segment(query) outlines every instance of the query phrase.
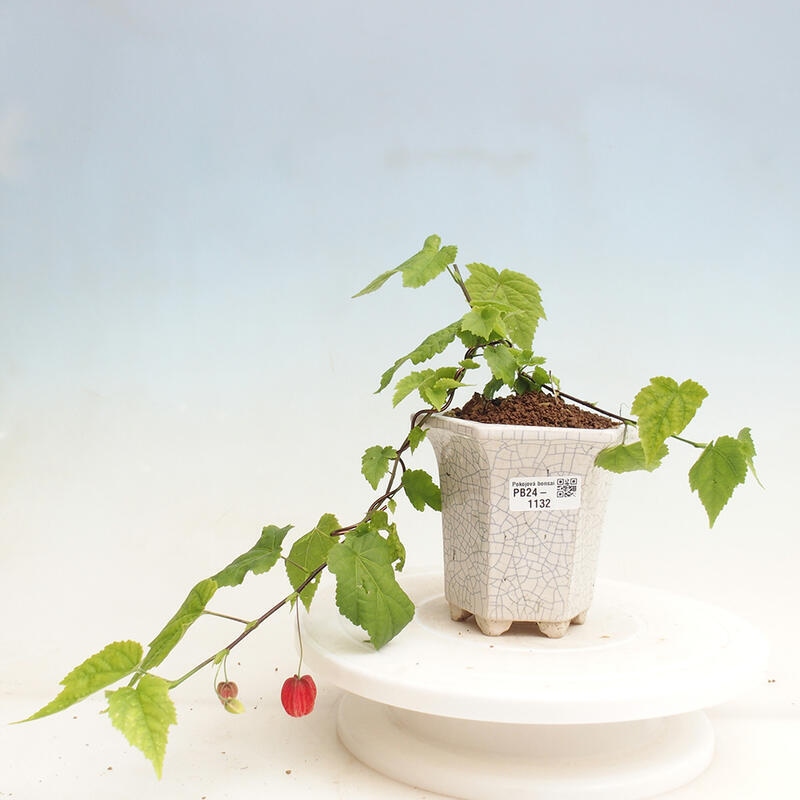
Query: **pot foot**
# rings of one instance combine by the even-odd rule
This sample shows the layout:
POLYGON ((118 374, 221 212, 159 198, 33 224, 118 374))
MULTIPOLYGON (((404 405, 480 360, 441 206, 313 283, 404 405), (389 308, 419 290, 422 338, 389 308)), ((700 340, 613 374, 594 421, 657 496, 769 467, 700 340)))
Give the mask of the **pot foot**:
POLYGON ((510 620, 489 620, 481 616, 475 615, 475 618, 478 626, 482 633, 489 636, 498 636, 504 633, 511 627, 512 621, 510 620))
POLYGON ((452 603, 449 603, 449 607, 451 620, 456 621, 461 621, 466 620, 470 615, 471 617, 471 612, 467 611, 452 603))
POLYGON ((572 618, 571 623, 577 625, 582 625, 585 623, 587 615, 587 611, 585 610, 572 618))
POLYGON ((565 621, 553 622, 537 622, 540 632, 549 638, 562 638, 568 630, 570 623, 569 619, 565 621))

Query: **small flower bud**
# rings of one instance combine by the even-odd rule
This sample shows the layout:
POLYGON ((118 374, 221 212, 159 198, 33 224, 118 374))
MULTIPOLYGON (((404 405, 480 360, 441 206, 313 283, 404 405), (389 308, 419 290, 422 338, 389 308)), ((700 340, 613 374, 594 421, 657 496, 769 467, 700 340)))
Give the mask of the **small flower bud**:
POLYGON ((226 700, 238 697, 238 688, 236 683, 231 681, 224 681, 217 684, 216 691, 218 696, 223 704, 226 700))
POLYGON ((245 712, 245 707, 241 701, 237 698, 233 697, 224 701, 224 709, 230 713, 236 714, 240 714, 245 712))

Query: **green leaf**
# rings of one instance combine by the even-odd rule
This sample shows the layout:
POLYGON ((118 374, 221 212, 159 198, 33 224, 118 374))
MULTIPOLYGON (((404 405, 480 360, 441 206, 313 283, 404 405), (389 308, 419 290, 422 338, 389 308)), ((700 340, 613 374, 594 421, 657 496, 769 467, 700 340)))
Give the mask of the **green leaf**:
POLYGON ((434 374, 434 370, 430 369, 415 371, 401 379, 396 385, 392 401, 395 407, 410 394, 421 386, 427 381, 433 378, 434 374))
POLYGON ((188 629, 203 613, 207 604, 213 596, 219 586, 214 579, 210 578, 200 582, 193 587, 179 609, 154 639, 150 642, 148 652, 141 664, 141 670, 146 671, 160 665, 182 638, 188 629))
POLYGON ((482 393, 483 397, 487 400, 492 400, 497 392, 503 387, 504 383, 500 378, 492 377, 485 386, 482 393))
POLYGON ((415 426, 410 429, 408 439, 409 437, 409 445, 412 453, 416 450, 419 445, 427 437, 427 430, 419 426, 415 426))
POLYGON ((391 269, 382 273, 361 290, 353 296, 353 299, 373 292, 382 287, 387 280, 397 273, 398 269, 391 269))
POLYGON ((375 530, 362 533, 350 534, 330 551, 328 559, 329 569, 336 577, 336 603, 340 611, 346 618, 366 631, 373 646, 378 650, 400 632, 414 616, 414 605, 396 581, 392 562, 396 555, 393 548, 375 530))
MULTIPOLYGON (((341 527, 335 516, 331 514, 324 514, 312 530, 297 540, 293 545, 286 559, 286 573, 293 588, 296 592, 299 586, 308 578, 310 574, 325 562, 329 551, 336 543, 336 539, 330 535, 341 527)), ((320 581, 320 574, 300 592, 299 597, 308 611, 320 581)))
POLYGON ((483 341, 489 341, 496 338, 493 334, 498 333, 501 337, 505 337, 501 311, 495 306, 488 305, 474 308, 461 319, 461 330, 470 332, 483 341))
POLYGON ((755 470, 754 459, 756 455, 756 449, 752 437, 750 428, 742 428, 739 432, 737 438, 742 445, 748 468, 759 485, 764 488, 755 470))
POLYGON ((534 368, 533 374, 528 376, 532 379, 538 390, 543 386, 551 382, 557 386, 560 386, 560 381, 549 372, 539 365, 534 368))
POLYGON ((175 707, 168 694, 168 682, 153 675, 144 675, 135 687, 123 687, 115 691, 108 691, 106 695, 109 705, 108 712, 113 726, 122 732, 130 744, 140 750, 152 763, 157 776, 161 777, 167 742, 169 726, 177 723, 175 707))
POLYGON ((440 249, 441 238, 434 234, 426 238, 422 250, 407 260, 396 269, 402 273, 403 279, 403 286, 415 288, 424 285, 444 271, 448 265, 454 261, 457 253, 457 248, 451 245, 440 249))
POLYGON ((375 391, 378 393, 388 386, 399 368, 408 361, 415 365, 422 363, 432 358, 445 350, 450 343, 454 341, 460 330, 461 320, 459 320, 426 337, 416 348, 406 355, 400 358, 388 369, 382 375, 379 388, 375 391))
POLYGON ((547 359, 545 357, 536 355, 530 350, 519 350, 514 352, 517 363, 518 369, 524 369, 533 366, 533 367, 540 366, 545 363, 547 359))
POLYGON ((638 427, 646 462, 650 463, 657 459, 661 446, 669 436, 676 435, 682 432, 692 419, 708 393, 701 385, 689 379, 679 385, 673 378, 660 376, 651 378, 650 384, 641 389, 635 398, 631 408, 632 412, 638 416, 638 427))
POLYGON ((444 271, 448 265, 454 261, 457 253, 457 248, 451 245, 440 249, 441 243, 441 238, 435 234, 426 238, 422 249, 397 267, 382 273, 353 297, 358 297, 376 291, 390 278, 397 273, 401 273, 403 286, 414 288, 423 286, 444 271))
POLYGON ((466 265, 471 274, 465 283, 474 308, 486 305, 509 308, 501 315, 510 339, 522 349, 531 349, 533 340, 539 321, 545 318, 539 286, 527 276, 521 273, 505 269, 499 273, 490 266, 479 263, 466 265))
POLYGON ((362 473, 373 489, 377 489, 380 482, 388 472, 390 460, 396 459, 397 455, 395 448, 388 446, 383 447, 376 445, 367 449, 362 458, 362 473))
POLYGON ((744 482, 747 472, 747 445, 738 439, 728 436, 721 436, 715 441, 706 446, 698 460, 689 471, 690 488, 697 493, 708 515, 710 527, 712 527, 719 514, 730 498, 736 486, 744 482))
POLYGON ((441 491, 427 472, 421 469, 407 470, 403 473, 401 484, 413 507, 419 511, 423 511, 426 505, 437 511, 441 511, 441 491))
POLYGON ((386 541, 390 548, 391 552, 391 560, 397 572, 401 572, 405 564, 406 556, 406 550, 399 536, 396 524, 392 523, 389 527, 388 534, 386 541))
MULTIPOLYGON (((434 409, 441 409, 444 405, 451 390, 456 389, 464 385, 463 383, 447 375, 440 377, 436 377, 433 381, 427 382, 419 387, 419 392, 423 400, 431 405, 434 409)), ((446 368, 445 368, 449 373, 454 371, 446 368)), ((437 373, 442 371, 437 369, 437 373)))
POLYGON ((371 511, 366 521, 366 527, 362 530, 384 530, 388 531, 390 527, 389 517, 387 512, 381 509, 371 511))
POLYGON ((484 348, 484 354, 487 363, 494 377, 501 381, 506 385, 513 387, 517 374, 517 363, 513 353, 509 347, 504 345, 498 345, 484 348))
POLYGON ((396 384, 393 402, 395 406, 416 389, 421 397, 427 403, 438 409, 444 404, 451 389, 458 388, 464 384, 454 378, 458 370, 452 367, 443 367, 436 370, 428 369, 413 372, 403 378, 396 384))
POLYGON ((60 683, 64 688, 51 702, 23 721, 30 721, 61 711, 130 674, 142 660, 142 647, 138 642, 127 640, 111 643, 97 653, 91 656, 65 676, 60 683))
POLYGON ((646 461, 641 442, 638 441, 630 444, 622 444, 604 449, 596 456, 595 465, 615 473, 621 473, 642 470, 652 471, 661 465, 661 460, 669 453, 666 444, 662 443, 661 449, 654 460, 650 462, 646 461))
POLYGON ((260 538, 254 546, 239 556, 227 566, 213 577, 218 586, 236 586, 242 583, 248 573, 259 574, 265 573, 274 566, 281 554, 281 548, 283 540, 293 525, 288 525, 282 528, 272 525, 263 528, 260 538))

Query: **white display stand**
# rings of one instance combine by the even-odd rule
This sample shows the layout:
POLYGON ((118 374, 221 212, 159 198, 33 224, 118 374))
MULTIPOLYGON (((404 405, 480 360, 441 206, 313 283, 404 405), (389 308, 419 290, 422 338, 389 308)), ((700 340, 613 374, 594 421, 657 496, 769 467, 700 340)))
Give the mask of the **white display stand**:
POLYGON ((600 582, 586 624, 572 627, 564 639, 548 639, 532 624, 518 623, 499 638, 481 635, 473 621, 452 622, 438 573, 402 577, 403 586, 418 607, 415 619, 402 634, 376 653, 362 631, 340 617, 333 602, 319 597, 304 624, 303 639, 306 668, 322 682, 335 684, 346 692, 339 708, 338 730, 341 741, 356 757, 378 771, 401 782, 465 800, 492 800, 505 796, 551 800, 621 800, 651 797, 688 783, 708 766, 713 755, 713 728, 702 710, 723 702, 756 683, 766 670, 767 642, 755 628, 723 610, 664 592, 616 582, 600 582))

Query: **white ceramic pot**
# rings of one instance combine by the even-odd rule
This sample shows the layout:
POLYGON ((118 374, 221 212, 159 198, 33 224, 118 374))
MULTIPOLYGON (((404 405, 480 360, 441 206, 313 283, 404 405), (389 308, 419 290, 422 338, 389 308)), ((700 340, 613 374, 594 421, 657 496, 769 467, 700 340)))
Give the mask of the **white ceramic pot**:
POLYGON ((442 498, 445 592, 453 619, 464 619, 473 613, 481 630, 488 635, 500 635, 515 621, 537 622, 542 632, 551 637, 562 637, 571 623, 581 624, 592 601, 601 532, 612 474, 593 465, 597 452, 622 441, 623 426, 599 430, 505 425, 478 423, 438 414, 431 416, 425 425, 437 458, 442 498))

